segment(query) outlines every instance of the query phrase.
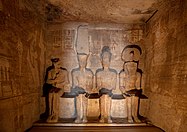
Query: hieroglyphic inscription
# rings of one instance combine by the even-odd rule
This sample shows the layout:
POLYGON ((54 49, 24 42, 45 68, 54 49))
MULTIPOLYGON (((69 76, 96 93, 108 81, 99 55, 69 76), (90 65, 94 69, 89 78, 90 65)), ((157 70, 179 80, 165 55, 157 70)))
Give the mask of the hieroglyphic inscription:
POLYGON ((72 50, 74 47, 73 42, 74 44, 74 38, 75 30, 63 30, 64 39, 63 37, 64 41, 63 49, 68 50, 72 50))
POLYGON ((56 31, 52 31, 53 37, 53 46, 56 47, 60 47, 62 44, 62 30, 54 30, 56 31))
POLYGON ((132 30, 124 31, 124 40, 130 42, 131 43, 135 43, 139 41, 143 38, 143 30, 141 29, 135 29, 137 30, 132 30))

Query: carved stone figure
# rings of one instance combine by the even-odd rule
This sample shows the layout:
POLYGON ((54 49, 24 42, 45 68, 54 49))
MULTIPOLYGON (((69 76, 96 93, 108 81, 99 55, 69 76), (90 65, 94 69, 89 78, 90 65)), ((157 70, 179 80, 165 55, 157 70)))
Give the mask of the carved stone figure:
POLYGON ((138 118, 138 107, 139 97, 141 94, 141 75, 138 71, 137 73, 138 65, 138 63, 139 55, 142 53, 137 50, 136 46, 134 47, 129 47, 122 52, 122 59, 125 61, 124 65, 123 70, 120 74, 120 88, 126 98, 127 110, 127 114, 128 122, 133 123, 131 122, 141 122, 138 118), (134 118, 134 121, 133 120, 134 118))
POLYGON ((78 53, 78 56, 79 68, 75 69, 72 70, 72 78, 73 92, 76 93, 77 97, 76 98, 76 105, 77 117, 75 121, 75 123, 82 123, 80 122, 86 123, 87 121, 87 116, 86 118, 87 112, 88 97, 87 99, 86 95, 90 93, 93 87, 93 73, 90 69, 86 68, 87 62, 87 58, 88 58, 87 54, 82 53, 78 53))
POLYGON ((64 92, 64 89, 68 89, 69 85, 68 73, 66 69, 62 68, 61 67, 61 62, 60 64, 59 58, 55 58, 51 60, 53 64, 53 65, 48 72, 46 83, 49 85, 50 85, 48 96, 49 106, 49 115, 47 121, 48 122, 56 122, 58 121, 59 109, 59 102, 60 96, 62 96, 64 92))
POLYGON ((107 122, 109 123, 112 123, 110 112, 111 110, 111 102, 112 90, 116 88, 117 74, 117 72, 113 69, 109 68, 110 66, 111 57, 112 55, 110 51, 109 47, 105 46, 106 47, 103 47, 101 55, 101 60, 103 68, 96 71, 96 86, 99 91, 100 95, 103 95, 100 98, 100 111, 101 115, 100 122, 103 123, 107 118, 107 122))
POLYGON ((31 74, 33 88, 35 88, 35 91, 40 85, 39 74, 38 70, 39 72, 39 67, 38 63, 39 65, 38 59, 40 56, 37 50, 36 51, 37 47, 37 29, 34 33, 30 33, 29 36, 28 40, 30 44, 30 48, 28 49, 27 56, 28 67, 29 67, 31 74))

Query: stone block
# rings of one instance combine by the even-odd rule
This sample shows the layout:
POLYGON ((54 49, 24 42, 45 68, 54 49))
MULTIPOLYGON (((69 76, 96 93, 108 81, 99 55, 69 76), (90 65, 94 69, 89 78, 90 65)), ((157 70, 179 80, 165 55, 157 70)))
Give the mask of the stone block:
POLYGON ((59 117, 62 118, 74 118, 76 116, 75 105, 75 98, 60 98, 60 102, 59 109, 60 110, 59 113, 59 117))
POLYGON ((126 99, 122 99, 118 100, 112 99, 111 108, 111 116, 115 118, 126 118, 127 116, 127 110, 126 103, 126 99))
POLYGON ((99 117, 100 113, 100 110, 99 99, 88 99, 88 105, 87 116, 90 117, 99 117))

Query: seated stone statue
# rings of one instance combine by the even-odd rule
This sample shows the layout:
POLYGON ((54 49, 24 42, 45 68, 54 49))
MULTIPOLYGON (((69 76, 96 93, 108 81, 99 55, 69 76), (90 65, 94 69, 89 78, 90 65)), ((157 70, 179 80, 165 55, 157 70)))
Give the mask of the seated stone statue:
POLYGON ((64 92, 64 89, 68 89, 69 88, 69 84, 68 73, 66 69, 62 68, 61 69, 59 58, 58 58, 51 59, 51 60, 53 64, 53 68, 51 68, 48 72, 46 83, 51 87, 48 90, 49 94, 48 92, 49 111, 49 115, 47 119, 47 122, 58 122, 59 108, 59 102, 60 96, 62 96, 64 92))
POLYGON ((88 58, 87 54, 82 53, 78 53, 78 56, 79 68, 75 69, 72 70, 72 80, 73 88, 72 90, 74 94, 75 92, 77 96, 76 99, 76 105, 77 117, 75 121, 75 123, 86 123, 87 121, 87 116, 86 118, 87 112, 88 97, 87 99, 86 95, 90 93, 93 87, 93 73, 90 69, 86 68, 87 62, 87 58, 88 58))
POLYGON ((139 97, 141 94, 141 90, 140 86, 141 80, 141 75, 138 71, 137 73, 137 64, 139 64, 135 61, 134 60, 134 51, 129 52, 129 54, 130 57, 127 59, 129 61, 125 61, 124 65, 123 70, 120 74, 120 88, 126 98, 127 110, 127 114, 128 122, 132 123, 133 122, 140 122, 140 120, 138 118, 138 107, 139 97))
POLYGON ((103 123, 106 119, 108 123, 112 123, 110 112, 111 110, 111 102, 112 90, 116 88, 117 72, 113 69, 109 68, 111 59, 111 55, 112 55, 110 51, 109 47, 105 46, 106 47, 103 47, 101 55, 101 60, 103 68, 96 71, 96 86, 99 91, 100 95, 101 95, 100 100, 100 114, 101 112, 100 122, 103 123))

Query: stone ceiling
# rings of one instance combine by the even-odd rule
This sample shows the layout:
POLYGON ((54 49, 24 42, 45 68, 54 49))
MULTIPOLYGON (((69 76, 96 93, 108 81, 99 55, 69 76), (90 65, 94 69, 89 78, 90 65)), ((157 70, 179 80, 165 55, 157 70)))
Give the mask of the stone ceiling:
POLYGON ((63 21, 75 21, 94 22, 104 22, 125 23, 144 23, 156 12, 157 8, 156 8, 159 1, 160 0, 48 0, 48 3, 46 8, 47 20, 50 21, 62 22, 63 21))

